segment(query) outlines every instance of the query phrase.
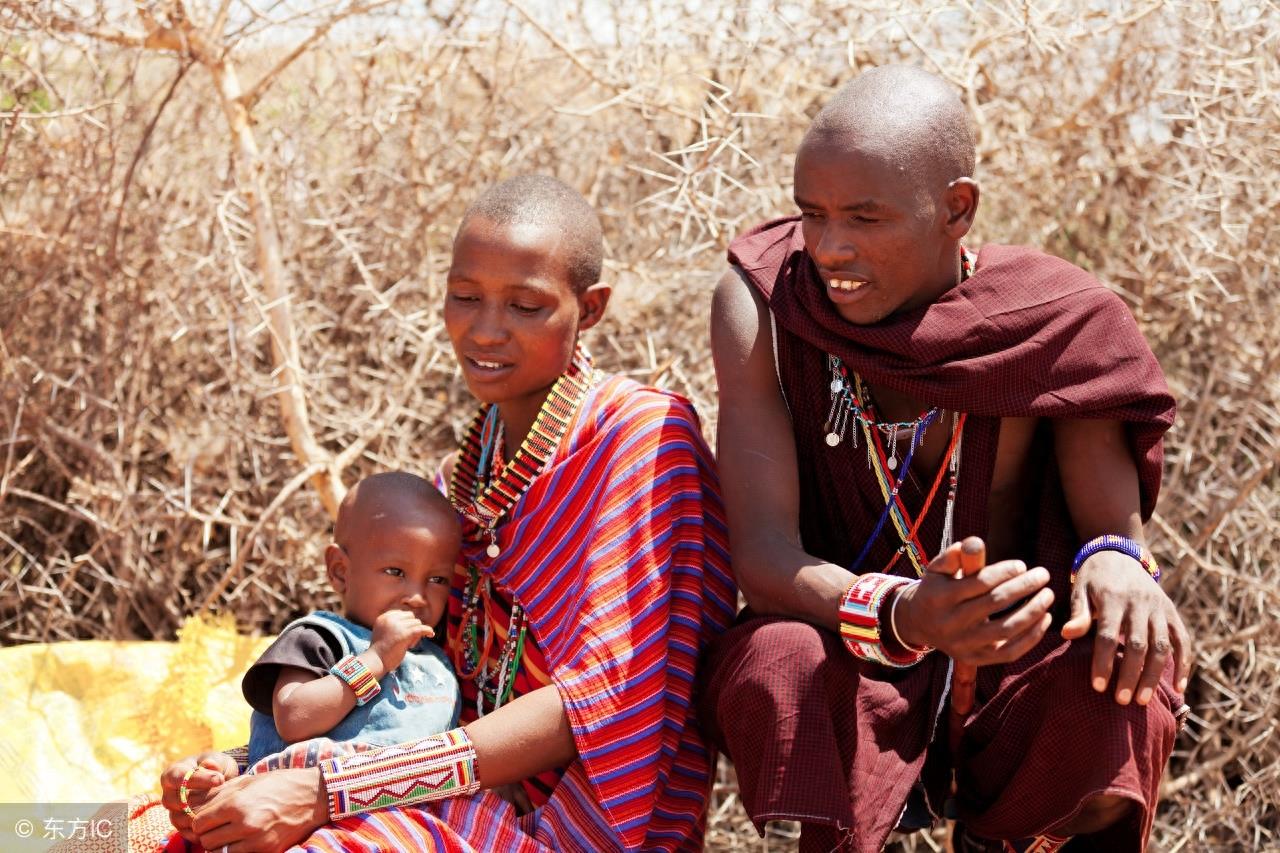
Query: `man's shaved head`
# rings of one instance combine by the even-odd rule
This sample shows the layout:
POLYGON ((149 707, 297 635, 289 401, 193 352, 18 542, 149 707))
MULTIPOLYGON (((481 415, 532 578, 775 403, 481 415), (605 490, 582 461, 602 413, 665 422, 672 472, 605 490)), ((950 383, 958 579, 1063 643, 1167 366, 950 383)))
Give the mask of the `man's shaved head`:
POLYGON ((362 480, 349 490, 341 503, 334 530, 334 541, 346 548, 354 537, 366 535, 372 524, 393 524, 416 523, 438 530, 460 530, 460 523, 449 501, 424 478, 405 472, 386 472, 372 475, 362 480))
POLYGON ((603 235, 601 223, 595 211, 576 190, 557 179, 546 175, 520 175, 501 182, 484 192, 465 212, 457 233, 461 234, 473 219, 482 218, 497 225, 515 228, 535 228, 558 235, 560 258, 567 272, 570 286, 575 293, 580 293, 600 280, 603 255, 603 235))
POLYGON ((975 165, 974 143, 964 106, 954 88, 937 76, 914 66, 890 65, 871 69, 844 85, 815 118, 802 141, 802 147, 811 142, 839 143, 875 154, 913 174, 929 192, 937 192, 958 178, 972 176, 975 165))

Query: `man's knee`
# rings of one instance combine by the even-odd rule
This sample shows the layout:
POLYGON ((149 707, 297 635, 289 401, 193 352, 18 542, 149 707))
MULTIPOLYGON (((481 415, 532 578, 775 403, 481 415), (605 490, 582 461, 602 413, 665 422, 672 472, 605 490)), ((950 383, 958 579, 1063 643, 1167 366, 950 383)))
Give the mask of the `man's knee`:
POLYGON ((1068 836, 1085 835, 1099 832, 1118 823, 1130 814, 1136 804, 1131 799, 1117 795, 1100 795, 1087 799, 1078 814, 1056 830, 1056 834, 1068 836))
POLYGON ((768 686, 811 679, 812 675, 834 651, 838 650, 839 641, 831 634, 803 621, 779 619, 763 619, 745 623, 733 630, 743 632, 732 639, 732 645, 722 657, 724 664, 733 670, 733 681, 742 686, 757 684, 768 686))
POLYGON ((717 740, 721 739, 721 725, 744 713, 765 713, 769 709, 794 705, 794 697, 812 689, 815 673, 831 655, 839 652, 840 642, 834 635, 801 621, 763 618, 750 620, 733 627, 714 641, 702 665, 699 715, 705 729, 717 740))

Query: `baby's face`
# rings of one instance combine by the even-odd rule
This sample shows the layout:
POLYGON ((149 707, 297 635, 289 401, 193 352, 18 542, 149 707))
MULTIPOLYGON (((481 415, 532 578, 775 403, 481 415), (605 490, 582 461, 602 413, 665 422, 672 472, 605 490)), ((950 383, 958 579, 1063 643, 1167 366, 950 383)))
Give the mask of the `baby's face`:
POLYGON ((363 531, 349 538, 338 560, 346 567, 330 565, 330 580, 342 597, 347 618, 370 628, 381 614, 394 609, 409 610, 425 625, 436 626, 445 610, 455 561, 460 543, 456 527, 444 530, 434 529, 430 524, 398 519, 391 523, 372 523, 363 531))

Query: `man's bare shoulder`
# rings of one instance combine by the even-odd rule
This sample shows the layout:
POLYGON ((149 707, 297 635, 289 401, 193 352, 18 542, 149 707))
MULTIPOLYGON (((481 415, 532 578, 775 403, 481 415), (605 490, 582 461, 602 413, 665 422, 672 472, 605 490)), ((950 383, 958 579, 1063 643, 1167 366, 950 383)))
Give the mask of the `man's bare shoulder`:
POLYGON ((730 265, 721 276, 714 290, 711 315, 712 346, 718 357, 731 357, 735 360, 745 360, 755 348, 755 343, 762 329, 767 323, 767 305, 739 268, 730 265))

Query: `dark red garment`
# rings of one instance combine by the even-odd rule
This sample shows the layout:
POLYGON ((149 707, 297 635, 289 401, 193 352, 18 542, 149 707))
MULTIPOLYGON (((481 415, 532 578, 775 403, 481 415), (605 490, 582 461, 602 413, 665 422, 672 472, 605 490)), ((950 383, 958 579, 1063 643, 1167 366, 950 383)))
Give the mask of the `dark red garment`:
MULTIPOLYGON (((830 408, 828 354, 834 354, 869 382, 967 416, 955 513, 955 538, 987 535, 989 493, 1001 417, 1044 418, 1031 451, 1031 503, 1017 531, 1017 557, 1050 570, 1056 598, 1055 627, 1036 649, 1014 665, 979 670, 978 709, 966 726, 961 807, 973 832, 1011 838, 1046 830, 1039 816, 1069 817, 1083 798, 1100 791, 1078 773, 1064 783, 1062 753, 1086 734, 1094 757, 1143 807, 1139 837, 1145 841, 1156 799, 1159 772, 1173 743, 1169 696, 1137 712, 1087 691, 1087 641, 1072 647, 1057 636, 1067 608, 1070 563, 1080 543, 1070 522, 1052 450, 1049 418, 1096 418, 1124 422, 1140 478, 1144 520, 1154 508, 1161 476, 1163 434, 1173 422, 1174 405, 1157 363, 1124 302, 1082 269, 1030 249, 988 245, 979 254, 974 274, 927 306, 860 327, 840 318, 805 251, 797 217, 769 222, 733 241, 728 256, 767 302, 775 321, 779 378, 792 420, 801 489, 799 529, 807 553, 849 567, 885 504, 862 447, 826 446, 824 423, 830 408), (1060 686, 1057 679, 1073 667, 1077 649, 1085 653, 1085 671, 1060 686), (1030 807, 1032 799, 1052 804, 1046 810, 1030 807), (1043 719, 1047 741, 1034 736, 1043 719), (1156 760, 1154 774, 1138 768, 1156 760)), ((739 773, 748 812, 759 821, 779 816, 848 828, 853 850, 877 850, 898 819, 911 786, 920 776, 949 678, 948 660, 936 653, 914 668, 898 671, 851 661, 834 637, 806 626, 749 620, 722 637, 705 668, 704 721, 721 732, 739 773), (757 634, 767 629, 778 643, 767 643, 818 668, 816 677, 795 679, 798 665, 759 650, 757 634), (784 730, 796 725, 794 745, 769 743, 777 728, 743 729, 753 714, 784 730), (768 669, 779 664, 788 677, 770 680, 768 669)), ((940 540, 944 513, 940 499, 921 525, 919 539, 932 557, 940 540)), ((897 539, 888 526, 869 553, 865 568, 880 571, 896 551, 897 539)), ((906 480, 902 496, 912 512, 922 504, 928 476, 906 480)), ((936 811, 947 769, 933 772, 933 760, 925 781, 936 811)), ((909 561, 899 559, 894 573, 914 575, 909 561)))

